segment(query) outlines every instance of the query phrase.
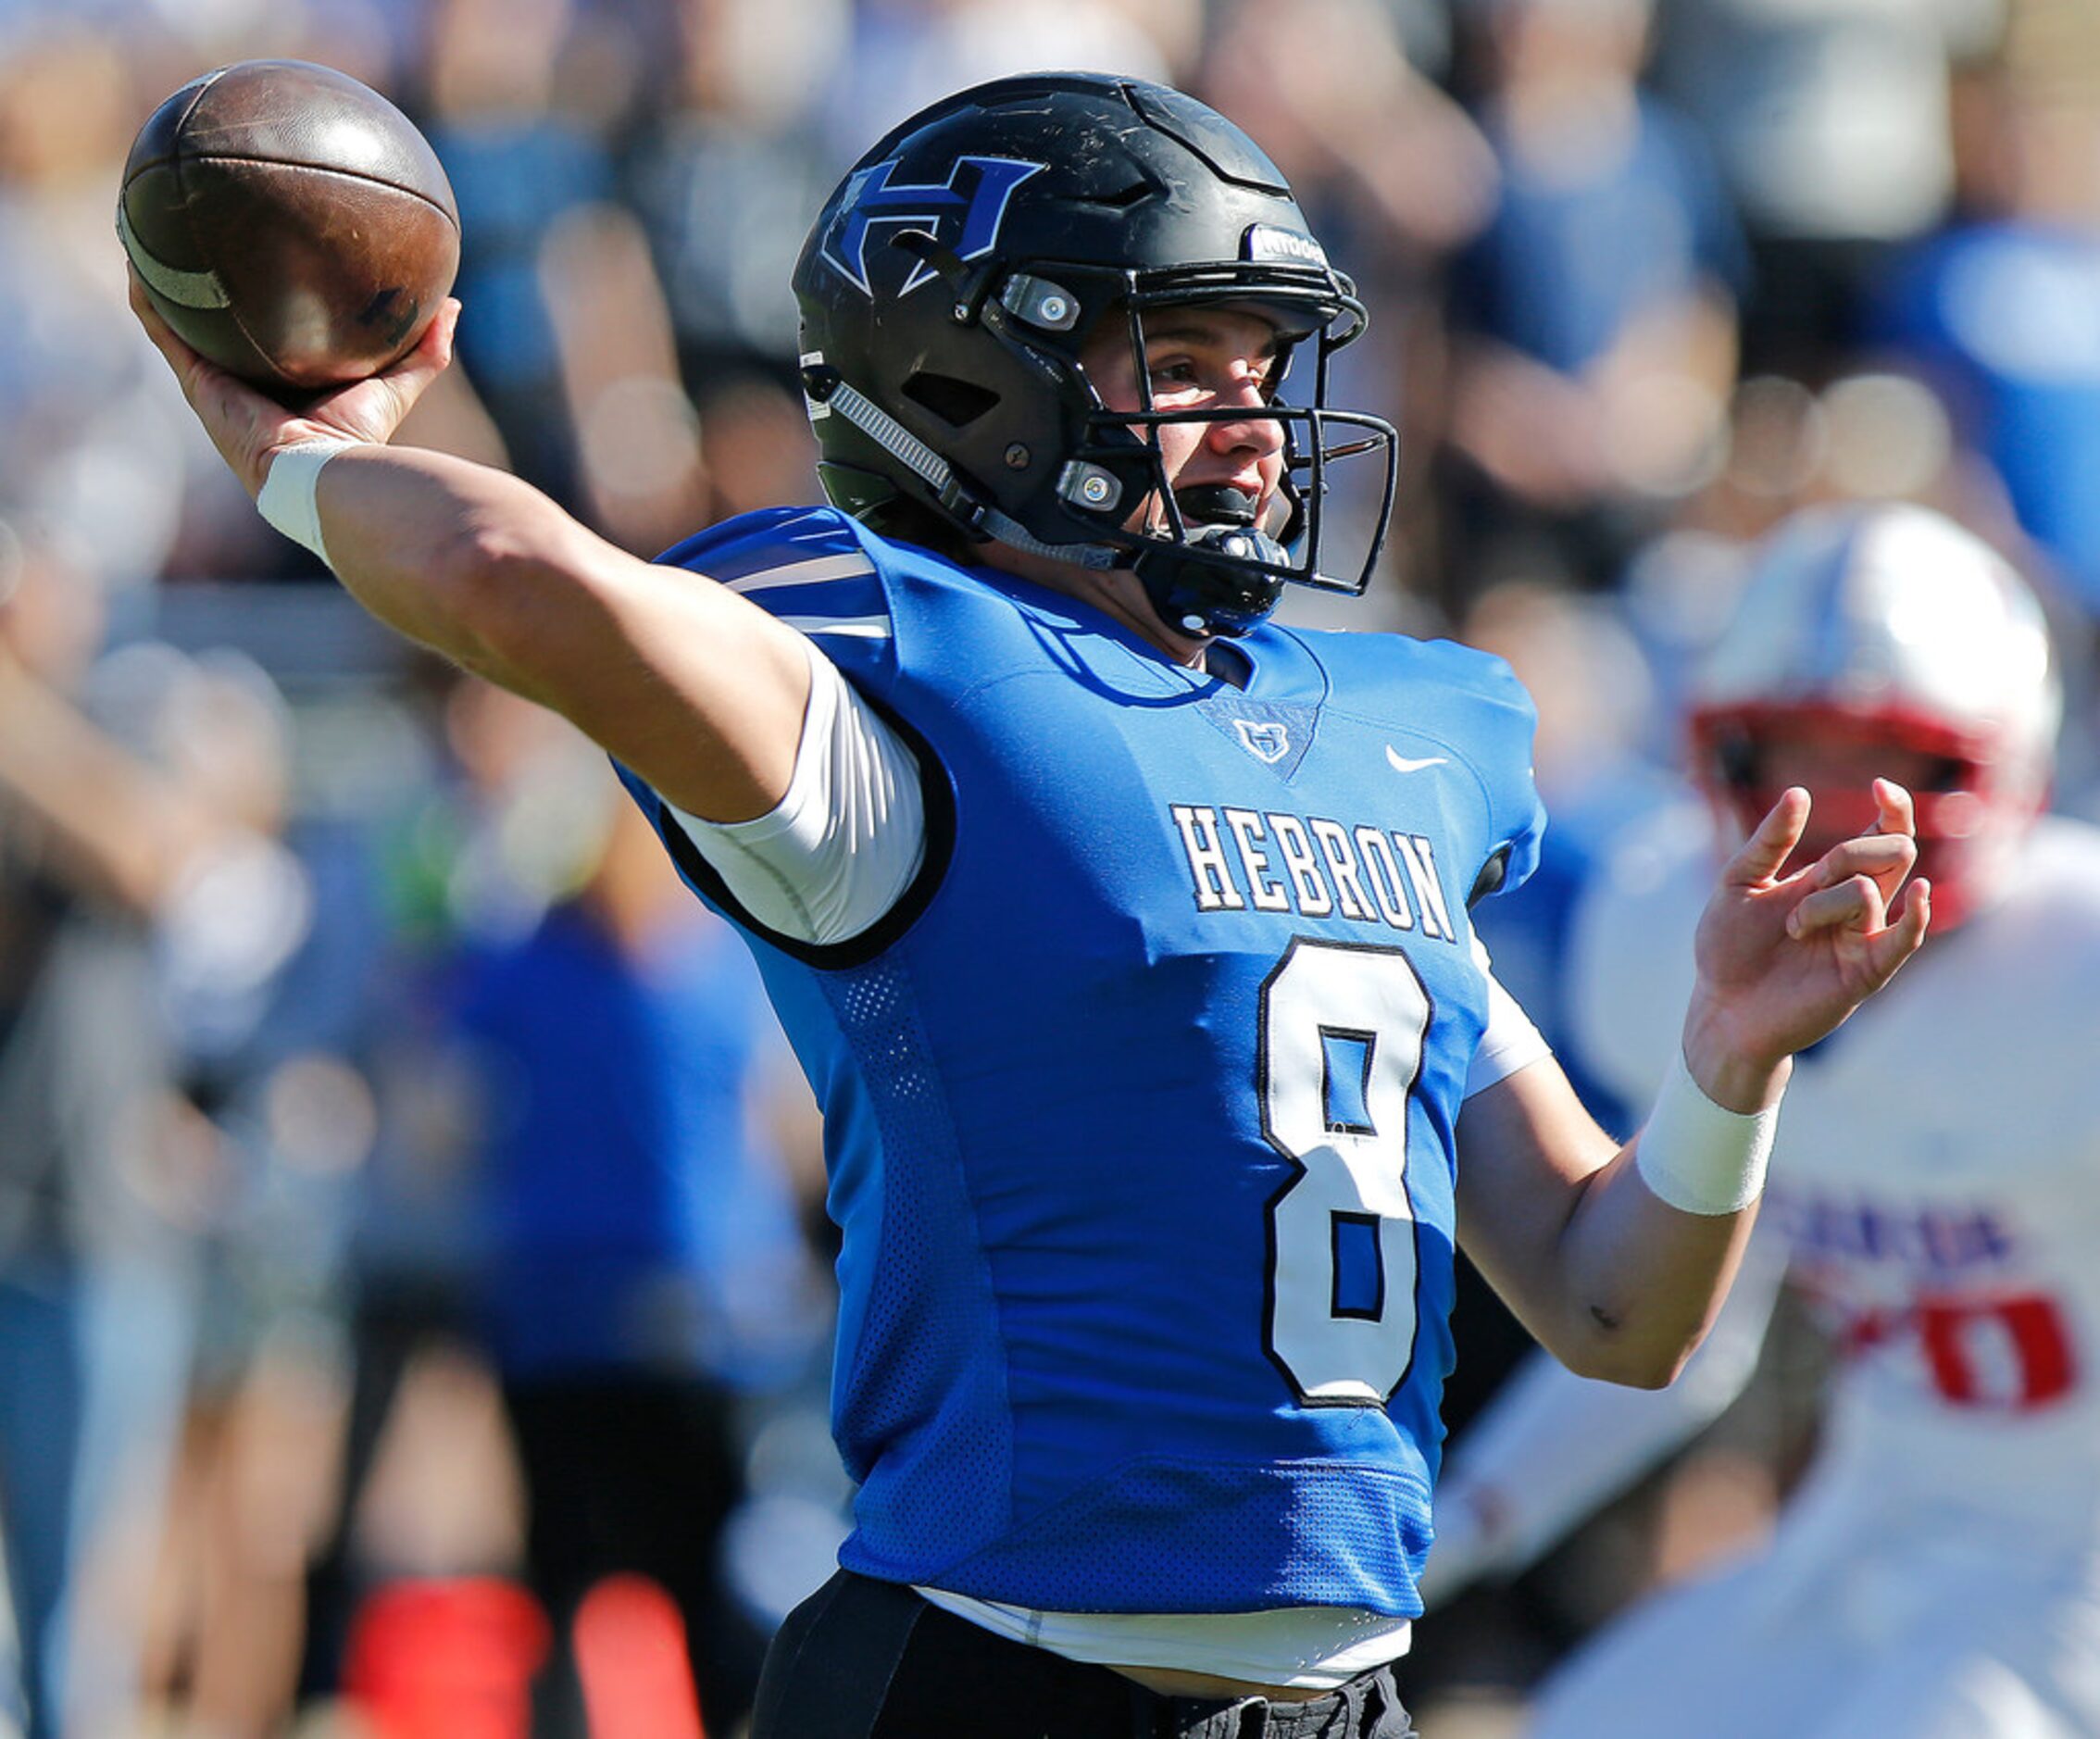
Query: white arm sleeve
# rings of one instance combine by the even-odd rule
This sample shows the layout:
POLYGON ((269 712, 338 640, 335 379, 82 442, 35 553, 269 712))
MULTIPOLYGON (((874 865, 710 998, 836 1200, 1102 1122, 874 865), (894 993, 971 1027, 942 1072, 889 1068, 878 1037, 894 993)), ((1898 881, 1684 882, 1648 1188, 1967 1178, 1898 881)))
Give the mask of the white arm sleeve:
POLYGON ((1465 1585, 1482 1574, 1516 1574, 1550 1548, 1577 1523, 1712 1422, 1745 1389, 1756 1368, 1787 1262, 1782 1240, 1754 1238, 1725 1305, 1702 1346, 1672 1385, 1653 1392, 1578 1377, 1544 1352, 1532 1352, 1456 1442, 1435 1492, 1435 1539, 1422 1589, 1427 1605, 1449 1600, 1465 1585))
POLYGON ((773 810, 751 820, 716 823, 665 806, 747 913, 762 926, 781 935, 816 945, 844 942, 867 931, 893 910, 925 861, 926 824, 919 763, 902 739, 845 681, 831 660, 806 638, 811 674, 810 694, 789 789, 773 810))

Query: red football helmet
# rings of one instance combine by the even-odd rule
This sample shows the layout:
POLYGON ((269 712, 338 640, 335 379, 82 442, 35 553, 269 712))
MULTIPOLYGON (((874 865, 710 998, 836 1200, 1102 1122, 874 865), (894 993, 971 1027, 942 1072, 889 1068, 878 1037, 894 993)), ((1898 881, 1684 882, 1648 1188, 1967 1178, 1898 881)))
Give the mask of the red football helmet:
MULTIPOLYGON (((1937 512, 1908 505, 1806 508, 1780 526, 1757 549, 1735 614, 1694 687, 1688 726, 1694 774, 1725 819, 1746 834, 1784 788, 1763 766, 1777 743, 1901 750, 1929 758, 1930 772, 1915 788, 1920 873, 1933 882, 1935 927, 1945 931, 1987 901, 2019 843, 2047 801, 2062 703, 2044 617, 2035 595, 2011 565, 1981 539, 1937 512)), ((1870 789, 1818 787, 1809 781, 1815 807, 1803 853, 1820 851, 1875 822, 1870 789)))

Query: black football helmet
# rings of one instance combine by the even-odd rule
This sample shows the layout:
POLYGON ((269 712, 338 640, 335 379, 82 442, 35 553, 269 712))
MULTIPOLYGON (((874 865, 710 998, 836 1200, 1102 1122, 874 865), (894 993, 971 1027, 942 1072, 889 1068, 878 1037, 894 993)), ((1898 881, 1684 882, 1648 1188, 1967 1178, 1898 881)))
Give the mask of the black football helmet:
POLYGON ((1393 507, 1397 434, 1383 419, 1325 406, 1331 353, 1362 332, 1369 318, 1349 280, 1331 267, 1277 169, 1242 131, 1202 103, 1165 86, 1096 73, 1052 73, 1006 79, 956 94, 902 123, 864 156, 828 201, 807 238, 794 277, 803 327, 802 375, 829 499, 884 533, 923 537, 928 523, 1094 568, 1134 569, 1166 621, 1189 632, 1243 633, 1273 608, 1287 581, 1357 594, 1368 584, 1393 507), (1142 319, 1152 308, 1209 303, 1252 307, 1275 322, 1288 350, 1309 344, 1314 366, 1306 403, 1175 411, 1108 410, 1081 362, 1081 345, 1108 319, 1127 327, 1138 382, 1149 382, 1142 319), (1256 505, 1232 489, 1170 490, 1156 432, 1166 421, 1275 418, 1286 460, 1277 524, 1256 524, 1256 505), (1339 580, 1321 571, 1322 510, 1331 462, 1360 453, 1383 457, 1383 494, 1359 569, 1339 580))

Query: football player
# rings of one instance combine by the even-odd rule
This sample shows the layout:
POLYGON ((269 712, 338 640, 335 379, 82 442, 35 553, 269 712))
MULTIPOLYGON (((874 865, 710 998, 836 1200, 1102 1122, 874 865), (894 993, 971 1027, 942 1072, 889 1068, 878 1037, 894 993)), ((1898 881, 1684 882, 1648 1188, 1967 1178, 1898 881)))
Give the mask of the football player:
POLYGON ((1789 1059, 1889 978, 1925 933, 1928 892, 1912 885, 1909 795, 1883 782, 1871 828, 1782 877, 1809 805, 1789 791, 1719 876, 1677 1071, 1637 1145, 1599 1132, 1475 945, 1469 903, 1530 872, 1543 820, 1530 778, 1531 707, 1500 663, 1450 644, 1284 631, 1269 619, 1286 583, 1361 590, 1378 543, 1337 562, 1324 502, 1345 460, 1392 480, 1391 427, 1326 404, 1330 359, 1366 318, 1267 156, 1224 118, 1174 90, 1095 74, 1025 77, 964 92, 906 121, 852 169, 814 224, 794 278, 826 505, 762 511, 708 529, 653 566, 615 551, 510 477, 381 443, 446 355, 447 321, 406 365, 295 416, 210 369, 146 317, 207 426, 271 521, 303 538, 382 620, 569 717, 612 753, 694 888, 744 930, 826 1114, 831 1208, 843 1236, 833 1423, 859 1495, 842 1570, 776 1637, 755 1721, 759 1735, 1210 1733, 1271 1704, 1269 1732, 1391 1736, 1409 1731, 1395 1683, 1429 1537, 1457 1236, 1548 1346, 1594 1376, 1666 1382, 1702 1332, 1747 1235, 1789 1059))
POLYGON ((2044 813, 2060 701, 2043 611, 2011 566, 1970 532, 1922 507, 1809 509, 1775 533, 1756 558, 1739 612, 1699 684, 1688 723, 1699 781, 1710 801, 1643 826, 1577 907, 1570 1002, 1581 1052, 1617 1090, 1644 1091, 1669 1044, 1655 1010, 1691 981, 1699 887, 1777 786, 1798 782, 1816 796, 1807 851, 1824 817, 1844 818, 1874 772, 1908 780, 1916 794, 1919 862, 1935 888, 1934 936, 1899 984, 1801 1063, 1790 1087, 1763 1218, 1728 1307, 1681 1382, 1662 1395, 1612 1392, 1540 1367, 1526 1368, 1460 1442, 1439 1495, 1435 1600, 1480 1572, 1512 1571, 1720 1411, 1749 1381, 1782 1272, 1827 1323, 1836 1356, 1816 1460, 1763 1548, 1694 1585, 1659 1595, 1578 1656, 1544 1688, 1534 1732, 1556 1739, 1790 1734, 1794 1739, 2064 1739, 2100 1732, 2100 1284, 2091 1255, 2100 1238, 2100 832, 2044 813))

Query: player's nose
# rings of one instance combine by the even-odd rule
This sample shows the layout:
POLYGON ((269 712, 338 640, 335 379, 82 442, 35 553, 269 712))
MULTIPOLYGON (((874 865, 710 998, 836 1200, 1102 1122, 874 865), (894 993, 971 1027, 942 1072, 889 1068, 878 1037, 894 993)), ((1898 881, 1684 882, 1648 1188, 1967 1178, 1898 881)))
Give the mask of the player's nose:
POLYGON ((1270 401, 1259 380, 1248 379, 1233 382, 1218 394, 1217 407, 1243 409, 1249 413, 1243 417, 1220 417, 1210 423, 1206 433, 1210 444, 1220 450, 1236 453, 1250 452, 1262 458, 1282 448, 1283 435, 1281 419, 1270 413, 1270 401))

